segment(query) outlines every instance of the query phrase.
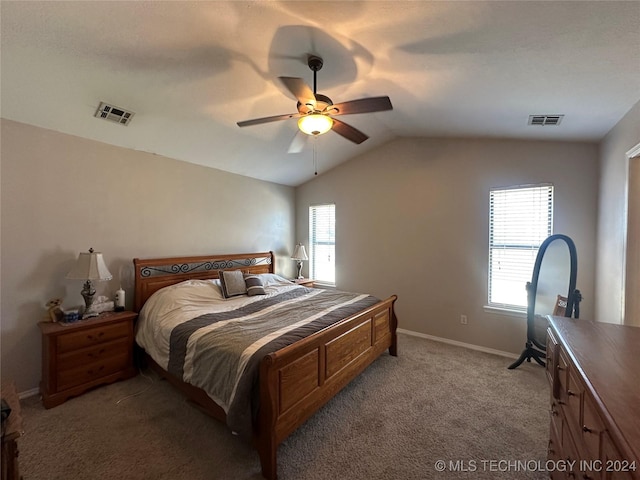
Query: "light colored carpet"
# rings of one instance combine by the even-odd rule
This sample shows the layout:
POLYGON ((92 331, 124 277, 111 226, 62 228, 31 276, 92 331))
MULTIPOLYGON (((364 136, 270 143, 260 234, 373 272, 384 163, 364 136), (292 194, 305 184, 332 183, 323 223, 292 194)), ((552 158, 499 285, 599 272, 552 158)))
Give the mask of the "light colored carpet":
MULTIPOLYGON (((400 334, 398 358, 385 354, 278 447, 279 480, 355 479, 393 480, 430 479, 542 479, 548 476, 531 465, 545 460, 549 425, 548 414, 549 391, 543 367, 526 362, 516 370, 508 370, 510 359, 400 334), (443 459, 447 468, 442 473, 436 470, 436 462, 443 459), (529 462, 529 467, 514 466, 516 461, 529 462)), ((192 406, 166 382, 147 372, 130 380, 96 389, 47 411, 36 396, 22 401, 25 434, 19 441, 21 469, 25 480, 190 479, 194 480, 261 479, 258 454, 223 425, 192 406)))

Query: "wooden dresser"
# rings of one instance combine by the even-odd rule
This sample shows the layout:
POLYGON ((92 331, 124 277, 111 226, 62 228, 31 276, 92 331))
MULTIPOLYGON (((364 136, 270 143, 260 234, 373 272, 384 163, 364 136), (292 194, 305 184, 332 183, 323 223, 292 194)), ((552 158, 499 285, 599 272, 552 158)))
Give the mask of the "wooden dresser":
POLYGON ((633 480, 640 479, 640 328, 596 322, 587 320, 550 316, 547 337, 547 375, 551 385, 549 460, 566 465, 568 470, 551 469, 550 475, 552 479, 633 480))
POLYGON ((104 313, 97 317, 66 325, 58 323, 44 322, 38 323, 42 333, 42 377, 41 390, 44 407, 51 408, 64 402, 70 397, 79 395, 87 390, 96 386, 135 376, 136 372, 133 359, 134 333, 134 322, 137 317, 135 312, 126 311, 116 313, 112 312, 104 313))
POLYGON ((15 388, 15 384, 12 382, 1 385, 1 396, 8 404, 12 411, 3 427, 2 436, 2 446, 0 458, 1 468, 1 480, 19 480, 22 478, 19 472, 18 452, 17 440, 23 433, 21 410, 19 398, 15 388))

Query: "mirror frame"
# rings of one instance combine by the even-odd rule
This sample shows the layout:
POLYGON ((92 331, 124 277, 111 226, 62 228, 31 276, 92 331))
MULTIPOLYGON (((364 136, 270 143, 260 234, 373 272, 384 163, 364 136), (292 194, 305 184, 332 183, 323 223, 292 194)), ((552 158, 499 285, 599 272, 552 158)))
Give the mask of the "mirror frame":
POLYGON ((531 282, 527 282, 526 286, 527 292, 527 340, 525 345, 525 349, 517 360, 508 367, 508 369, 515 369, 526 360, 529 362, 533 359, 539 364, 544 367, 546 366, 544 360, 546 357, 546 346, 538 341, 535 337, 535 307, 538 285, 540 269, 546 250, 551 243, 557 240, 565 241, 569 250, 570 260, 569 285, 567 295, 567 304, 565 310, 565 317, 571 317, 575 314, 575 318, 579 318, 579 303, 582 298, 580 291, 576 290, 577 268, 577 253, 575 245, 571 238, 562 234, 554 234, 545 239, 540 246, 536 257, 531 282))
POLYGON ((540 269, 544 255, 549 245, 554 241, 561 240, 567 244, 569 250, 570 262, 569 285, 567 295, 567 305, 565 311, 565 317, 571 317, 574 311, 575 297, 574 299, 577 277, 577 253, 575 245, 571 238, 563 234, 555 234, 548 237, 541 245, 538 252, 534 266, 532 280, 527 286, 528 299, 527 310, 527 337, 529 341, 542 350, 546 350, 546 346, 537 341, 535 337, 535 325, 534 321, 535 315, 535 306, 540 269))

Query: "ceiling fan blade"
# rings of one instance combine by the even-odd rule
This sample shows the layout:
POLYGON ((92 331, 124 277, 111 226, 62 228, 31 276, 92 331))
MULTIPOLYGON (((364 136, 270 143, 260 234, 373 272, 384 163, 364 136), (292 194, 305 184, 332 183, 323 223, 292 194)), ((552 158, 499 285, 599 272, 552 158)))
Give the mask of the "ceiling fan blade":
POLYGON ((291 154, 302 152, 305 146, 308 135, 305 134, 299 130, 298 130, 292 141, 287 152, 291 154))
POLYGON ((332 130, 347 139, 357 144, 360 144, 369 138, 366 134, 349 125, 334 118, 332 130))
POLYGON ((310 87, 305 83, 303 79, 295 77, 279 77, 279 78, 285 86, 298 100, 303 105, 309 105, 312 109, 315 108, 316 103, 316 99, 314 94, 310 87))
POLYGON ((237 122, 238 127, 242 127, 256 125, 266 123, 293 118, 297 118, 301 115, 298 113, 290 113, 292 114, 287 114, 267 117, 237 122))
POLYGON ((350 114, 369 113, 394 109, 388 96, 378 97, 366 98, 344 102, 331 106, 326 110, 332 115, 343 115, 350 114))

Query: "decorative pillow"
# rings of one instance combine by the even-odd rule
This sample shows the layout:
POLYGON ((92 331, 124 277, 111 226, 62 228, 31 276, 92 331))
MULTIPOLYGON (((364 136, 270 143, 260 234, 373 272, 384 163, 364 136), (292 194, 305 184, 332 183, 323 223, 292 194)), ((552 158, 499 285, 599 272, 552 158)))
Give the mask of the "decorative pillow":
POLYGON ((246 291, 248 296, 261 295, 266 295, 266 291, 265 291, 263 283, 259 276, 255 275, 245 275, 244 279, 246 286, 246 291))
POLYGON ((227 271, 219 271, 218 273, 220 281, 222 293, 225 298, 229 298, 234 296, 243 295, 247 293, 246 285, 244 280, 242 271, 238 270, 231 270, 227 271))

